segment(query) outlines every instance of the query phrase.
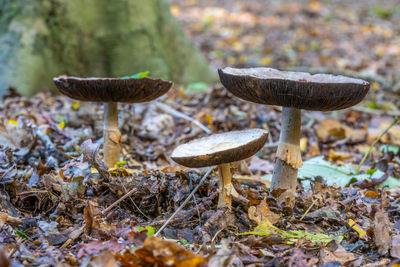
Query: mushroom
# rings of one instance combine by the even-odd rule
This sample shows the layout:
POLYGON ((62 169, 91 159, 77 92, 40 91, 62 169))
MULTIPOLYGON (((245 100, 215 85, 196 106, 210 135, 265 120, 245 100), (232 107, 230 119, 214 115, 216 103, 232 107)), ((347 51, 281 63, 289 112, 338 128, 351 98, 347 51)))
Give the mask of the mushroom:
POLYGON ((347 108, 359 103, 365 96, 370 88, 369 83, 364 80, 327 74, 317 74, 313 75, 305 72, 298 72, 282 71, 270 68, 259 68, 237 69, 228 67, 218 70, 221 81, 225 88, 234 95, 245 100, 261 104, 282 106, 282 123, 279 142, 277 150, 271 188, 287 189, 280 197, 280 201, 285 201, 287 205, 293 206, 296 190, 298 168, 302 166, 302 162, 299 144, 301 125, 301 109, 320 111, 329 111, 347 108))
POLYGON ((187 167, 197 168, 218 165, 219 171, 219 196, 218 207, 222 207, 226 206, 231 209, 232 196, 237 198, 239 195, 235 190, 231 183, 231 178, 230 163, 248 158, 253 155, 263 147, 268 137, 268 131, 261 129, 250 129, 248 130, 234 131, 223 133, 215 134, 193 140, 187 143, 182 144, 175 148, 170 157, 176 162, 187 167))
POLYGON ((104 160, 105 164, 108 168, 112 168, 119 161, 120 157, 121 134, 118 128, 118 102, 131 103, 147 102, 155 99, 164 94, 173 86, 172 82, 159 79, 147 78, 149 77, 124 79, 118 78, 82 78, 63 75, 52 79, 61 93, 75 99, 83 101, 102 102, 105 104, 104 109, 104 160))

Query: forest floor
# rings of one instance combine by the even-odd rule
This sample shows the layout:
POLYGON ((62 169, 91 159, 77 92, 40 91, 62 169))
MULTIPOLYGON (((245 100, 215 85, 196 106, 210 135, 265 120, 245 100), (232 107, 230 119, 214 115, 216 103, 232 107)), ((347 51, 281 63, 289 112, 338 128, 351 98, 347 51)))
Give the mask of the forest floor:
POLYGON ((182 22, 187 32, 215 68, 226 66, 246 67, 262 66, 313 71, 325 71, 359 77, 371 82, 371 92, 360 105, 341 111, 327 112, 303 111, 301 148, 304 165, 299 171, 299 183, 294 209, 282 206, 277 201, 276 192, 269 192, 270 180, 280 128, 281 108, 250 103, 232 96, 219 83, 209 86, 199 83, 192 84, 184 88, 177 86, 159 101, 174 109, 172 113, 158 103, 120 104, 120 118, 123 160, 116 169, 106 170, 101 163, 102 153, 97 146, 102 143, 103 120, 103 105, 73 101, 66 97, 41 93, 29 98, 21 96, 11 89, 3 98, 0 104, 0 240, 3 248, 0 254, 0 267, 12 265, 47 266, 207 266, 292 266, 388 266, 400 263, 400 123, 394 124, 400 113, 400 77, 397 71, 400 67, 400 10, 398 1, 369 1, 363 4, 346 1, 273 1, 266 4, 262 0, 230 1, 170 0, 172 13, 182 22), (235 189, 242 195, 241 201, 234 201, 232 211, 217 208, 217 172, 212 172, 194 196, 157 237, 152 237, 199 183, 205 170, 185 168, 173 162, 169 155, 177 145, 206 134, 204 130, 178 114, 185 114, 213 132, 223 132, 236 129, 261 128, 269 130, 270 136, 264 148, 253 157, 232 165, 235 189), (132 189, 135 191, 117 205, 112 205, 132 189), (369 149, 369 155, 357 174, 356 170, 369 149), (80 146, 88 138, 93 144, 80 146))

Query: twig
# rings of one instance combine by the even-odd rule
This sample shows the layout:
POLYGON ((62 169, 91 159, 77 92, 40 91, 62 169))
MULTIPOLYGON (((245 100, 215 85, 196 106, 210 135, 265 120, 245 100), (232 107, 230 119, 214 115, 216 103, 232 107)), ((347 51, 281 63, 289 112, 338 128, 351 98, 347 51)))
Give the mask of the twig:
POLYGON ((198 121, 192 118, 181 112, 176 110, 165 104, 160 102, 153 102, 155 105, 164 111, 169 113, 176 117, 179 117, 189 121, 196 125, 208 134, 211 134, 212 132, 211 130, 202 124, 198 121))
MULTIPOLYGON (((143 213, 133 200, 129 195, 129 199, 130 199, 132 203, 139 212, 140 213, 149 220, 151 220, 147 215, 143 213)), ((126 193, 127 190, 124 184, 122 182, 122 185, 126 193)))
POLYGON ((116 206, 125 199, 130 196, 137 191, 137 188, 133 188, 119 199, 112 204, 107 208, 100 213, 101 215, 105 215, 108 212, 113 208, 116 206))
POLYGON ((218 235, 218 234, 224 230, 226 228, 224 227, 220 229, 216 232, 211 241, 211 243, 213 243, 215 239, 218 235))
POLYGON ((302 216, 300 219, 301 222, 304 218, 309 212, 314 205, 316 203, 317 199, 314 199, 314 200, 310 206, 302 216))
POLYGON ((168 224, 180 211, 187 203, 193 196, 195 193, 200 187, 211 172, 214 168, 214 166, 210 167, 209 167, 207 171, 202 178, 198 184, 189 195, 186 199, 181 205, 170 217, 161 227, 155 234, 154 236, 157 236, 168 224))
POLYGON ((367 152, 362 159, 357 168, 355 174, 358 174, 359 171, 362 166, 366 160, 368 156, 376 144, 391 128, 398 122, 400 117, 396 117, 390 125, 376 138, 369 148, 367 152))
POLYGON ((72 139, 72 136, 70 134, 63 130, 58 127, 58 126, 52 119, 48 113, 42 111, 41 114, 44 119, 46 119, 47 122, 60 134, 64 136, 69 139, 72 139))

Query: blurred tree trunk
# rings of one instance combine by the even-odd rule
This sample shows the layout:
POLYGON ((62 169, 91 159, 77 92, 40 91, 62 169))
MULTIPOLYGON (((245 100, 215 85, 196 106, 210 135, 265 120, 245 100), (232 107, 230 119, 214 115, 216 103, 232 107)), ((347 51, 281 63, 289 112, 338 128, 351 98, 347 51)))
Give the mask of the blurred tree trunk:
POLYGON ((149 70, 150 76, 170 79, 177 83, 185 84, 194 81, 210 82, 215 78, 207 63, 183 32, 179 24, 170 13, 169 5, 163 0, 18 0, 0 0, 0 93, 10 86, 16 87, 22 93, 31 94, 45 88, 54 89, 51 78, 63 74, 86 77, 93 76, 119 77, 149 70))

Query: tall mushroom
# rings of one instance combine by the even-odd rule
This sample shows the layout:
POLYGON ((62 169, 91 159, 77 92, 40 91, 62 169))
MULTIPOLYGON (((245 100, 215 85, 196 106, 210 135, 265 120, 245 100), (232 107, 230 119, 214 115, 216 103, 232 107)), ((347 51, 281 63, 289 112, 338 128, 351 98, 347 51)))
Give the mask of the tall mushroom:
POLYGON ((259 68, 237 69, 228 67, 218 70, 221 81, 225 88, 234 95, 245 100, 261 104, 282 106, 282 123, 280 135, 272 181, 272 188, 286 189, 279 199, 292 207, 296 189, 298 168, 302 166, 301 155, 299 145, 301 125, 301 109, 320 111, 329 111, 347 108, 359 103, 365 96, 370 88, 369 83, 364 80, 327 74, 317 74, 313 75, 305 72, 298 72, 282 71, 270 68, 259 68))
POLYGON ((82 78, 63 75, 52 79, 61 93, 75 99, 83 101, 100 102, 104 102, 104 162, 108 168, 112 168, 119 160, 120 156, 121 134, 118 127, 118 102, 131 103, 147 102, 155 99, 164 94, 173 86, 172 82, 159 79, 147 78, 149 77, 124 79, 118 78, 82 78))
POLYGON ((219 196, 218 207, 222 207, 226 206, 231 208, 232 197, 238 196, 238 195, 231 183, 230 163, 248 158, 253 155, 263 147, 268 137, 268 132, 262 129, 248 129, 250 130, 234 131, 210 135, 208 136, 193 140, 185 144, 182 144, 175 148, 170 157, 176 162, 187 167, 197 168, 218 165, 219 171, 219 196))

